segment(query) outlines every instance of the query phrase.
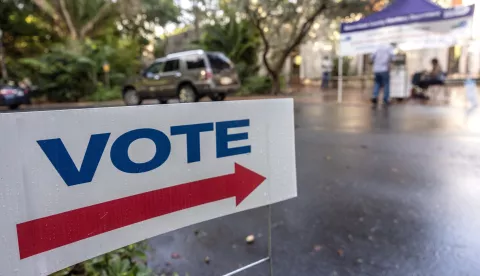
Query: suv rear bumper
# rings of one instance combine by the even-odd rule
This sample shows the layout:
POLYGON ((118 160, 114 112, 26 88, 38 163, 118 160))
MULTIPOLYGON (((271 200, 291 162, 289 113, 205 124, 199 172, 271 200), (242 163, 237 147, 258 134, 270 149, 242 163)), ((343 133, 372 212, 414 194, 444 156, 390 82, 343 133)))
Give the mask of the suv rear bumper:
POLYGON ((201 92, 203 93, 201 94, 207 94, 205 95, 214 94, 220 94, 218 93, 225 94, 231 94, 236 92, 240 89, 240 85, 231 85, 227 86, 221 86, 209 87, 201 92))

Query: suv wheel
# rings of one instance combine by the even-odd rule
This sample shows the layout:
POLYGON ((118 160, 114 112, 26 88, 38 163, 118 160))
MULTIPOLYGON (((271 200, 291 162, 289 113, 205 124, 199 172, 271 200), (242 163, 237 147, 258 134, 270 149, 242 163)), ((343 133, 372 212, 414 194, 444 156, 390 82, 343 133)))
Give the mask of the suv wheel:
POLYGON ((136 90, 134 89, 129 89, 124 93, 123 97, 125 104, 129 106, 142 104, 141 103, 142 101, 139 97, 136 90))
POLYGON ((217 93, 209 95, 209 98, 213 101, 222 101, 226 98, 226 94, 224 93, 217 93))
POLYGON ((182 85, 179 89, 178 96, 180 103, 188 103, 197 102, 199 99, 198 95, 197 95, 195 90, 192 86, 187 84, 188 85, 182 85))

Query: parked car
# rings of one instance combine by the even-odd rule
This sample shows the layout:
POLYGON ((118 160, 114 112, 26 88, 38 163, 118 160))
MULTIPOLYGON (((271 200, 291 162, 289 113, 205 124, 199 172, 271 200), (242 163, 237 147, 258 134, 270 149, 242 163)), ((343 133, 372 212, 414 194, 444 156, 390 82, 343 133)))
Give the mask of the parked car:
POLYGON ((218 52, 208 52, 201 50, 194 50, 171 54, 163 58, 159 58, 138 76, 131 80, 124 86, 122 91, 124 102, 128 105, 136 105, 141 104, 144 99, 157 99, 162 103, 166 103, 169 99, 178 98, 180 102, 195 102, 207 95, 212 101, 221 101, 225 99, 226 95, 237 91, 240 87, 240 82, 233 63, 222 53, 218 52))
POLYGON ((27 88, 22 88, 18 86, 11 84, 5 85, 0 85, 0 106, 8 106, 12 110, 16 109, 22 104, 30 104, 29 89, 27 88))

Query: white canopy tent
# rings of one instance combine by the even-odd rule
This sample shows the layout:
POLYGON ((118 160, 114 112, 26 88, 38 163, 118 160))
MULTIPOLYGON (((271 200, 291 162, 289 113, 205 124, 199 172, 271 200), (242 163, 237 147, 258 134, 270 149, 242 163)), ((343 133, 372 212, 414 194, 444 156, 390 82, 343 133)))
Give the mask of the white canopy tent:
POLYGON ((472 37, 472 30, 474 10, 474 5, 444 9, 428 0, 397 0, 384 9, 380 11, 355 22, 341 24, 340 39, 338 83, 338 102, 342 102, 343 86, 343 57, 348 56, 373 53, 379 46, 391 43, 397 43, 398 47, 403 51, 432 48, 443 48, 463 43, 472 37))

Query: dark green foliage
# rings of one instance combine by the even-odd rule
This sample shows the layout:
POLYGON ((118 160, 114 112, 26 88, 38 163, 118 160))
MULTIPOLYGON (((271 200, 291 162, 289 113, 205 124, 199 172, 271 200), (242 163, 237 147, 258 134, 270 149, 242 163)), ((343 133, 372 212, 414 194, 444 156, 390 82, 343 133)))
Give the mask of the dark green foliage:
POLYGON ((256 75, 255 76, 251 76, 246 78, 243 82, 241 92, 240 90, 239 95, 261 94, 264 94, 269 93, 270 89, 271 89, 272 83, 270 78, 266 76, 262 76, 256 75))
POLYGON ((258 33, 253 26, 246 20, 238 20, 234 12, 227 12, 226 16, 216 21, 215 25, 209 25, 204 28, 200 41, 194 42, 194 47, 201 48, 208 51, 219 51, 225 53, 235 64, 238 73, 242 82, 247 79, 247 77, 255 75, 258 71, 258 55, 260 44, 260 39, 258 33))
POLYGON ((145 252, 147 248, 145 241, 140 243, 134 244, 128 246, 89 260, 53 274, 50 276, 72 276, 76 275, 80 276, 147 276, 154 275, 152 271, 146 266, 147 258, 145 252))
POLYGON ((19 63, 23 65, 27 68, 36 73, 31 76, 32 81, 37 84, 42 92, 46 95, 48 100, 55 101, 77 101, 95 91, 96 75, 96 65, 94 61, 87 56, 74 53, 62 47, 58 47, 37 59, 31 58, 19 59, 19 63))
POLYGON ((6 53, 9 58, 15 58, 41 54, 47 46, 48 48, 53 42, 58 41, 57 35, 49 30, 49 26, 43 20, 34 14, 35 10, 34 6, 30 1, 0 0, 0 28, 3 32, 3 36, 2 40, 6 53))
POLYGON ((69 23, 56 0, 45 0, 45 3, 53 4, 54 9, 48 11, 30 0, 0 0, 0 28, 3 32, 3 39, 9 80, 17 81, 28 77, 40 90, 37 96, 44 96, 51 101, 77 101, 85 99, 91 99, 93 94, 98 98, 112 99, 113 95, 106 86, 105 77, 102 66, 106 62, 110 64, 109 82, 111 87, 120 86, 125 82, 127 77, 136 74, 140 71, 142 53, 154 31, 156 26, 162 26, 169 22, 177 22, 180 11, 173 0, 120 0, 116 1, 88 0, 65 1, 67 14, 75 28, 70 28, 69 23))
POLYGON ((117 86, 109 88, 105 87, 102 83, 99 83, 94 93, 89 95, 82 99, 91 102, 99 102, 106 101, 119 100, 122 98, 121 87, 117 86))
MULTIPOLYGON (((135 74, 140 70, 140 63, 137 57, 140 46, 134 42, 127 40, 116 39, 108 42, 95 42, 89 40, 85 43, 67 47, 60 45, 37 58, 29 58, 19 59, 15 64, 18 78, 28 76, 39 88, 39 92, 36 96, 44 95, 50 101, 60 102, 71 101, 77 101, 87 99, 93 99, 97 89, 106 85, 101 83, 104 79, 104 73, 102 67, 105 62, 109 62, 111 70, 110 74, 110 86, 119 86, 123 84, 127 76, 135 74)), ((107 97, 97 97, 98 99, 105 98, 112 98, 111 94, 107 97)))

